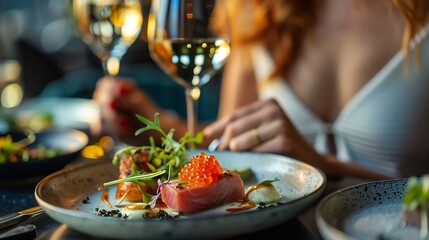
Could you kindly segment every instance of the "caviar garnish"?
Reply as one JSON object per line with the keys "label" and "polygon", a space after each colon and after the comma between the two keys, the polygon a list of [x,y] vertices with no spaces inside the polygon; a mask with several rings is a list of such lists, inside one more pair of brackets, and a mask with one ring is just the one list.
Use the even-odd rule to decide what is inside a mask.
{"label": "caviar garnish", "polygon": [[189,182],[189,184],[208,184],[212,183],[217,182],[222,175],[223,174],[223,170],[214,155],[208,155],[203,152],[192,157],[190,161],[183,167],[179,174],[179,179],[183,182]]}

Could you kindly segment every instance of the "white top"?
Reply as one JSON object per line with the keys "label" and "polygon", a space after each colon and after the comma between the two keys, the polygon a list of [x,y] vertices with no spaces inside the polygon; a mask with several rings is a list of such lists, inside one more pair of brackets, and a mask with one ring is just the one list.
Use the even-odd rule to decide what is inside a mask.
{"label": "white top", "polygon": [[[415,67],[413,52],[410,53],[410,65],[408,74],[403,73],[404,53],[400,51],[360,90],[342,110],[335,121],[331,124],[325,123],[306,106],[295,93],[287,82],[280,77],[273,79],[261,89],[259,89],[259,98],[263,99],[272,98],[276,99],[287,115],[297,128],[315,148],[320,153],[328,153],[328,134],[333,134],[337,151],[337,157],[343,161],[352,161],[381,173],[394,177],[404,177],[429,173],[429,39],[426,28],[414,41],[421,42],[421,69]],[[267,78],[272,71],[274,66],[272,58],[264,48],[255,46],[252,53],[256,79],[260,82]]]}

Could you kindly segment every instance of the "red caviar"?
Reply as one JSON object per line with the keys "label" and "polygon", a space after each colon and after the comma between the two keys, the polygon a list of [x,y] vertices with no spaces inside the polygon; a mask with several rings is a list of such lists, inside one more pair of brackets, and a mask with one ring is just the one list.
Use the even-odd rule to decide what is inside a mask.
{"label": "red caviar", "polygon": [[178,176],[181,181],[186,181],[192,184],[208,184],[213,183],[218,181],[223,172],[223,170],[214,155],[207,156],[204,152],[201,153],[192,157],[189,163],[184,166]]}

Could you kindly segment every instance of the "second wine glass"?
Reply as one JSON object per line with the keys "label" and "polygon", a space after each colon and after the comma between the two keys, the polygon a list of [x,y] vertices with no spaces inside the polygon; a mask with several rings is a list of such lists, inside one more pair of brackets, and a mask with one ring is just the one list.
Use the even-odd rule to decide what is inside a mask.
{"label": "second wine glass", "polygon": [[139,0],[73,0],[73,14],[77,28],[82,38],[92,51],[101,61],[105,75],[114,76],[118,74],[120,66],[120,61],[127,51],[130,46],[135,42],[140,33],[143,20],[141,5]]}
{"label": "second wine glass", "polygon": [[148,22],[148,37],[149,49],[152,57],[161,68],[177,82],[185,88],[187,112],[188,131],[194,134],[197,121],[197,117],[198,101],[201,94],[200,87],[208,82],[215,73],[222,68],[230,52],[230,45],[229,36],[225,35],[229,31],[216,31],[214,14],[218,11],[224,10],[223,0],[153,0]]}

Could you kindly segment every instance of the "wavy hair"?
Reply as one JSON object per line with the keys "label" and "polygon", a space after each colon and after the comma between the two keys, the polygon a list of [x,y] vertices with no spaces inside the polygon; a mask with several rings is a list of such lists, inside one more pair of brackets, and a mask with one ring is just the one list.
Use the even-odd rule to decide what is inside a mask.
{"label": "wavy hair", "polygon": [[[227,5],[230,18],[231,36],[232,44],[244,44],[254,42],[259,42],[266,45],[269,48],[274,46],[282,51],[271,51],[276,65],[271,77],[280,75],[283,71],[288,69],[299,53],[304,35],[309,29],[313,27],[317,19],[317,12],[323,5],[323,0],[223,0]],[[406,27],[403,34],[402,47],[408,60],[410,45],[413,38],[426,24],[429,4],[429,0],[384,0],[386,3],[391,2],[399,11],[404,17],[406,21]]]}

